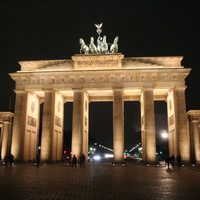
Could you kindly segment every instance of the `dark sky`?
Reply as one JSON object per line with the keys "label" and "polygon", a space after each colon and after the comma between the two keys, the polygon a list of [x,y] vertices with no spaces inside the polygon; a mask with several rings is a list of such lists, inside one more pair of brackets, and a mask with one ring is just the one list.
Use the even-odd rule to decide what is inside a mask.
{"label": "dark sky", "polygon": [[[184,56],[182,64],[185,68],[193,68],[186,81],[186,100],[187,110],[192,109],[200,109],[200,80],[199,82],[200,68],[199,58],[200,50],[200,5],[199,1],[155,1],[151,0],[135,1],[114,1],[110,0],[102,1],[69,1],[46,1],[7,1],[5,0],[0,2],[0,67],[1,71],[0,76],[1,91],[0,106],[0,111],[8,110],[10,97],[12,97],[12,109],[14,106],[14,81],[9,77],[8,73],[13,73],[20,69],[18,62],[23,60],[64,59],[68,59],[75,54],[79,53],[79,38],[83,38],[88,43],[91,36],[97,38],[96,27],[93,25],[103,22],[102,35],[107,35],[107,42],[112,42],[115,36],[119,36],[119,52],[123,53],[125,57],[144,56]],[[125,134],[130,135],[124,138],[129,142],[125,142],[126,148],[129,148],[135,141],[139,123],[139,106],[138,102],[127,102],[125,105]],[[93,122],[92,132],[103,135],[103,133],[112,137],[104,130],[100,133],[96,132],[94,127],[102,126],[106,127],[110,131],[112,108],[111,104],[94,103],[90,105],[93,110],[93,114],[99,110],[106,110],[108,113],[98,114],[102,117],[108,115],[109,120],[102,122],[97,125]],[[158,107],[156,110],[156,115],[159,119],[163,117],[162,113],[163,111],[158,101]]]}

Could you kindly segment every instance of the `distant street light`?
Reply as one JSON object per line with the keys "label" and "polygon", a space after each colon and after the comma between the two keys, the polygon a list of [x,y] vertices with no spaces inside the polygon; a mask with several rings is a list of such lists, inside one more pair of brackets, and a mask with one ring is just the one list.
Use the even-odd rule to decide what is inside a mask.
{"label": "distant street light", "polygon": [[168,134],[165,129],[163,133],[162,134],[163,139],[164,138],[168,138]]}

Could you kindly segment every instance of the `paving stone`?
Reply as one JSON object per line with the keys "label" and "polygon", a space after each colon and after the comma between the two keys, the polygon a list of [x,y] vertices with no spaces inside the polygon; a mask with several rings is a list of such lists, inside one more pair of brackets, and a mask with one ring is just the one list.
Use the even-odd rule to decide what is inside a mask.
{"label": "paving stone", "polygon": [[7,200],[15,199],[26,200],[32,200],[36,199],[43,200],[65,199],[74,200],[87,200],[102,199],[106,200],[135,199],[182,199],[199,199],[200,195],[199,185],[200,181],[200,166],[187,166],[179,168],[168,168],[164,166],[150,166],[148,167],[142,164],[136,164],[128,163],[126,166],[118,165],[113,166],[109,163],[86,163],[86,167],[84,168],[77,167],[73,168],[64,164],[58,163],[42,165],[38,168],[32,164],[22,163],[18,164],[15,164],[11,167],[0,166],[0,200]]}

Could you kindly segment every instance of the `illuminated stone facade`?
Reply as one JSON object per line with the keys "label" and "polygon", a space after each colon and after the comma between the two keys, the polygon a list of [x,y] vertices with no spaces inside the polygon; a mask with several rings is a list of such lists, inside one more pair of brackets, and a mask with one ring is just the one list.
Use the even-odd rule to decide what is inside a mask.
{"label": "illuminated stone facade", "polygon": [[191,69],[187,69],[181,66],[182,57],[136,57],[124,58],[123,54],[119,53],[107,54],[80,54],[72,56],[72,59],[66,60],[34,61],[28,61],[18,62],[21,66],[21,71],[9,74],[16,83],[15,91],[16,95],[15,111],[13,131],[12,151],[16,158],[22,160],[27,160],[35,158],[37,153],[39,122],[39,106],[41,102],[44,102],[42,125],[41,148],[41,160],[60,160],[62,155],[63,133],[64,103],[69,101],[73,102],[72,146],[72,153],[79,157],[82,152],[87,156],[88,149],[89,119],[89,103],[96,101],[113,101],[113,134],[114,162],[118,163],[123,162],[124,144],[124,101],[141,101],[141,116],[142,146],[143,150],[142,155],[145,162],[152,163],[156,163],[156,145],[155,124],[154,101],[158,100],[162,100],[167,102],[169,126],[169,141],[170,153],[176,155],[180,152],[184,161],[190,161],[190,141],[187,125],[187,120],[185,104],[185,80]]}
{"label": "illuminated stone facade", "polygon": [[7,156],[9,156],[11,152],[10,150],[11,148],[12,130],[13,115],[14,115],[13,113],[9,112],[0,112],[0,158],[3,160],[7,154]]}
{"label": "illuminated stone facade", "polygon": [[195,163],[200,164],[200,110],[191,110],[187,112],[189,125],[190,140],[191,144],[191,162],[195,164]]}

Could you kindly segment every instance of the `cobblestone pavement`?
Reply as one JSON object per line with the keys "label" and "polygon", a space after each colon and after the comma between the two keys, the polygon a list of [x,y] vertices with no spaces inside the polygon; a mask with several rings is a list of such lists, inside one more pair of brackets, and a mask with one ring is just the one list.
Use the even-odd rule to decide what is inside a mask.
{"label": "cobblestone pavement", "polygon": [[42,165],[38,168],[31,163],[27,164],[15,164],[11,167],[0,166],[0,200],[7,200],[17,199],[24,200],[45,200],[64,199],[77,200],[97,200],[95,199],[109,200],[150,199],[188,199],[200,199],[200,168],[198,167],[187,166],[179,168],[175,167],[174,169],[163,166],[146,166],[142,164],[138,164],[128,163],[126,166],[118,165],[113,166],[108,163],[86,163],[86,168],[81,168],[78,166],[75,168],[59,163],[44,165]]}

